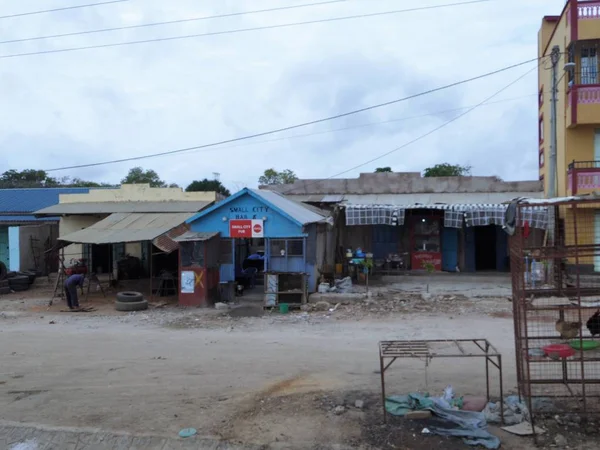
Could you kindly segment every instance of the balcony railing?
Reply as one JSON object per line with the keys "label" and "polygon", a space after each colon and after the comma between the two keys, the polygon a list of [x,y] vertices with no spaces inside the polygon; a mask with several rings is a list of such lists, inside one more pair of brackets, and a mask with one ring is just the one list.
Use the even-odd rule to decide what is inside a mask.
{"label": "balcony railing", "polygon": [[568,165],[568,184],[567,189],[569,195],[583,194],[598,190],[600,190],[600,161],[574,161]]}
{"label": "balcony railing", "polygon": [[591,1],[587,2],[578,4],[578,16],[579,20],[597,19],[600,18],[600,1]]}

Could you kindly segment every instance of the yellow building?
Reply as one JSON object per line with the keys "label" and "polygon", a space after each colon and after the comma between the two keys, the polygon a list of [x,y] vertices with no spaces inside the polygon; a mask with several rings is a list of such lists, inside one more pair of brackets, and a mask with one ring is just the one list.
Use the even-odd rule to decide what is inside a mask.
{"label": "yellow building", "polygon": [[[555,46],[559,51],[559,60],[557,66],[557,110],[556,181],[554,193],[558,197],[586,194],[600,190],[600,0],[568,0],[559,16],[544,16],[538,37],[540,64],[538,71],[539,107],[539,174],[544,183],[545,197],[552,195],[550,184],[551,133],[552,63],[550,56]],[[600,208],[600,202],[592,204],[586,213],[577,213],[577,244],[592,244],[600,242]],[[567,244],[575,244],[573,216],[568,209],[561,212]],[[600,271],[600,255],[587,255],[581,259],[581,264],[592,266],[594,271]]]}
{"label": "yellow building", "polygon": [[600,59],[598,54],[600,50],[600,1],[569,0],[566,4],[560,16],[547,16],[543,18],[542,26],[539,32],[539,42],[538,57],[545,57],[539,67],[539,161],[540,179],[544,180],[545,194],[549,192],[549,166],[551,135],[551,105],[552,77],[550,54],[556,45],[560,51],[560,59],[558,63],[557,142],[557,177],[556,196],[587,193],[600,189]]}

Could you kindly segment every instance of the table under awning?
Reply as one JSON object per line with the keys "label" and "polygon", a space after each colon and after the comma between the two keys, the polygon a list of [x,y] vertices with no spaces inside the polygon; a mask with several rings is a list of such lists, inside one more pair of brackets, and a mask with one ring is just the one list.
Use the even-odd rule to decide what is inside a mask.
{"label": "table under awning", "polygon": [[196,213],[113,213],[104,219],[87,228],[59,237],[60,241],[85,244],[111,244],[133,242],[152,241],[154,245],[166,253],[170,253],[178,248],[178,244],[174,239],[189,230],[186,220]]}

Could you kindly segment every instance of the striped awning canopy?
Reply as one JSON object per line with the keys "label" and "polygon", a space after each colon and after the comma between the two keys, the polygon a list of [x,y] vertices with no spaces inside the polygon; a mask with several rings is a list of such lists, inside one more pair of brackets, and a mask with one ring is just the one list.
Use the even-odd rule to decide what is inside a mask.
{"label": "striped awning canopy", "polygon": [[[407,210],[435,210],[444,211],[444,227],[460,228],[464,225],[471,226],[504,225],[504,216],[509,204],[490,204],[484,203],[462,204],[440,204],[383,205],[347,204],[342,206],[346,209],[346,225],[350,226],[365,225],[389,225],[396,226],[404,224]],[[536,228],[546,229],[548,225],[548,211],[546,207],[533,205],[522,210],[522,221],[528,221],[531,227]]]}

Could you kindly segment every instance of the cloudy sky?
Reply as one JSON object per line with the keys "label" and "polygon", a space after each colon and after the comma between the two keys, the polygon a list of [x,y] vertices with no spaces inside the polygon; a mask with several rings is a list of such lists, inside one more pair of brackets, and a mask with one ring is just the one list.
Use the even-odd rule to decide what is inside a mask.
{"label": "cloudy sky", "polygon": [[[0,59],[0,172],[10,169],[50,169],[144,155],[216,142],[318,119],[396,99],[537,57],[537,33],[543,15],[559,14],[566,0],[498,0],[484,3],[274,29],[225,34],[143,44]],[[434,129],[465,110],[456,110],[481,102],[534,67],[535,62],[487,78],[419,98],[339,119],[238,143],[155,158],[51,173],[99,181],[117,182],[135,165],[156,170],[163,179],[184,186],[194,179],[209,177],[216,172],[231,190],[254,185],[265,168],[292,169],[302,178],[325,178],[343,172],[398,147]],[[537,179],[537,79],[535,70],[493,100],[420,141],[344,175],[350,177],[388,165],[396,171],[418,171],[440,162],[472,165],[474,175],[497,175],[507,180]],[[114,4],[42,14],[1,19],[0,41],[320,2],[315,0],[131,0]],[[404,9],[412,7],[453,3],[461,0],[349,0],[325,5],[233,17],[0,45],[0,56],[86,46],[259,27]],[[0,16],[101,1],[97,0],[1,0]]]}

